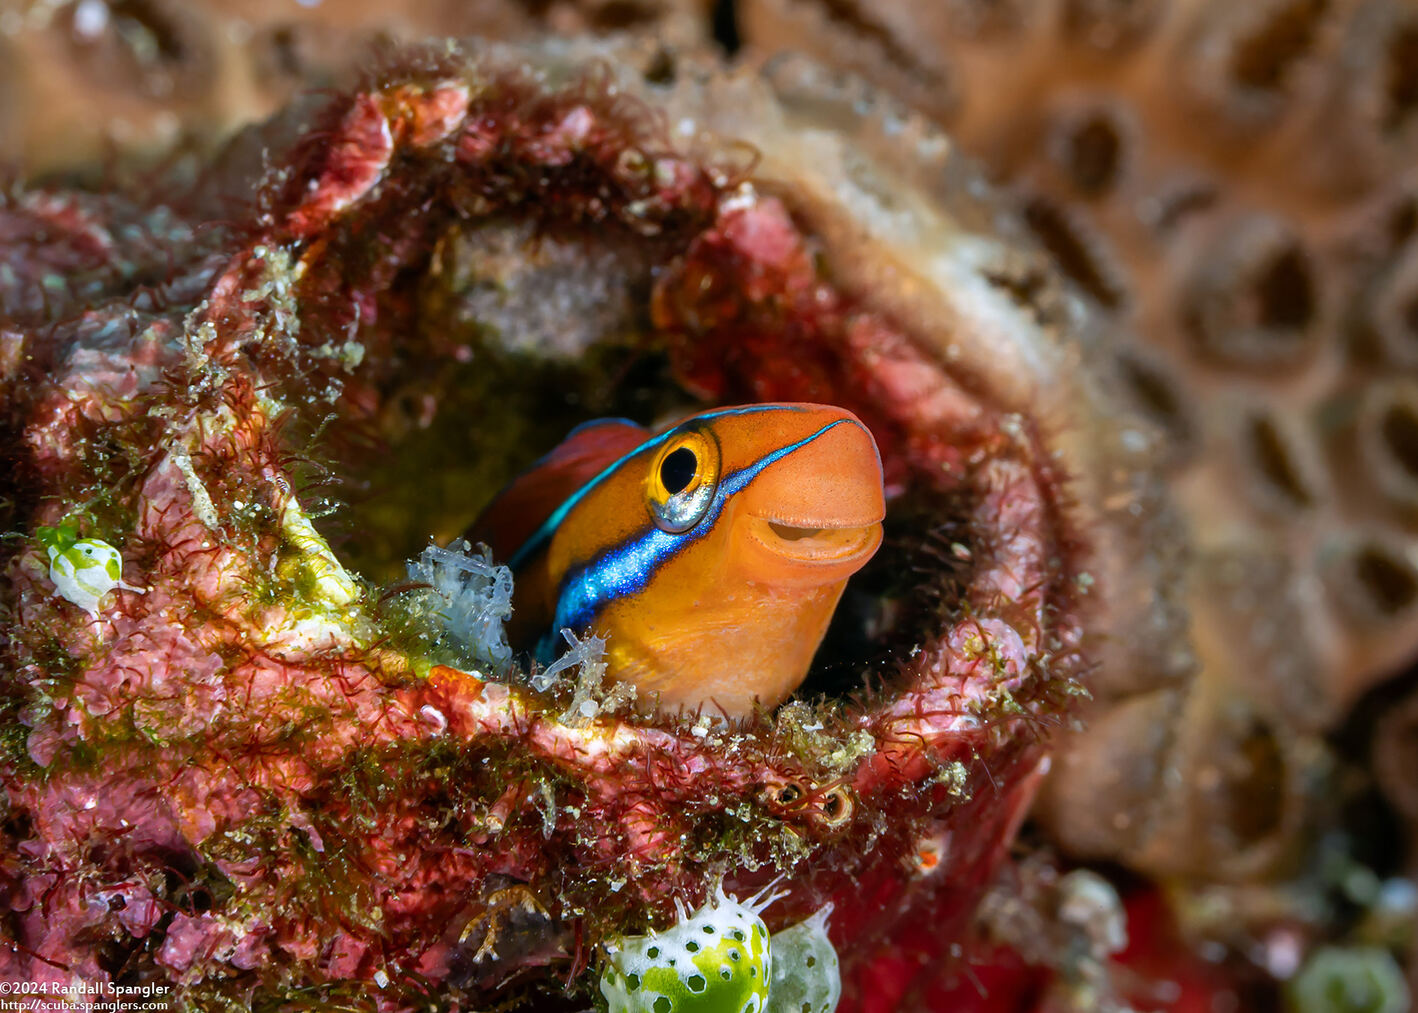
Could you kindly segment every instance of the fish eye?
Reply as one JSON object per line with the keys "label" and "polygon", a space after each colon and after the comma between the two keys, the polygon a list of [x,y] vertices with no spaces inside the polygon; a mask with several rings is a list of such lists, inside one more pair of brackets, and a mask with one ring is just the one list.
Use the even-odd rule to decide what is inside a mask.
{"label": "fish eye", "polygon": [[682,533],[691,529],[702,520],[712,504],[718,486],[720,457],[718,445],[711,434],[701,429],[688,429],[675,435],[667,441],[654,462],[646,484],[646,500],[652,518],[660,529],[670,533]]}
{"label": "fish eye", "polygon": [[683,491],[693,479],[698,467],[698,459],[692,450],[685,445],[674,450],[664,458],[660,466],[660,480],[666,491],[672,495]]}

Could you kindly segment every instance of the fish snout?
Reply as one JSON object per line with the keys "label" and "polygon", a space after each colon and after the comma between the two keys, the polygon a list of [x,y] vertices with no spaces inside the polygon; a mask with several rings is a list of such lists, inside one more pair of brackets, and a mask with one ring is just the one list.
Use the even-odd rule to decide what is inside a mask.
{"label": "fish snout", "polygon": [[752,578],[771,583],[808,586],[846,579],[869,560],[881,543],[885,504],[881,463],[873,436],[855,417],[843,411],[766,469],[746,492],[750,494],[739,508]]}

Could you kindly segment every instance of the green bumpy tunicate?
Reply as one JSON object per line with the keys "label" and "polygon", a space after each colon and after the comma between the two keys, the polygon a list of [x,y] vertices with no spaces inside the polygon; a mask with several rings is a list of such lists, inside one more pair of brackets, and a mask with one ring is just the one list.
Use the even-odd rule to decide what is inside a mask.
{"label": "green bumpy tunicate", "polygon": [[772,935],[770,941],[772,953],[772,974],[766,1013],[834,1013],[841,995],[841,981],[837,954],[827,934],[827,923],[833,906],[829,904],[810,918]]}
{"label": "green bumpy tunicate", "polygon": [[773,966],[767,929],[757,912],[767,904],[755,905],[756,897],[744,904],[726,895],[719,886],[707,904],[663,932],[619,939],[607,945],[608,961],[600,982],[600,992],[607,1002],[609,1013],[764,1013]]}
{"label": "green bumpy tunicate", "polygon": [[49,576],[61,596],[96,617],[100,614],[100,603],[107,594],[117,588],[143,593],[146,589],[126,584],[122,579],[122,559],[118,550],[103,540],[78,537],[78,526],[73,521],[65,521],[55,528],[41,527],[36,530],[37,540],[47,549],[50,565]]}
{"label": "green bumpy tunicate", "polygon": [[1314,952],[1287,988],[1288,1008],[1296,1013],[1408,1013],[1410,997],[1402,972],[1390,952],[1376,947],[1356,946],[1352,947],[1324,947]]}

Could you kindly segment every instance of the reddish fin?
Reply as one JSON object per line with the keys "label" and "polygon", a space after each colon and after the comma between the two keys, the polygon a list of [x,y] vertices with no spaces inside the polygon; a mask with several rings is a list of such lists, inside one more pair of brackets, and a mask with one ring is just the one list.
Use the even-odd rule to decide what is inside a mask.
{"label": "reddish fin", "polygon": [[562,503],[609,465],[645,442],[651,436],[647,430],[625,419],[600,419],[585,423],[573,430],[564,441],[506,486],[486,507],[464,536],[471,542],[488,544],[497,562],[506,562]]}

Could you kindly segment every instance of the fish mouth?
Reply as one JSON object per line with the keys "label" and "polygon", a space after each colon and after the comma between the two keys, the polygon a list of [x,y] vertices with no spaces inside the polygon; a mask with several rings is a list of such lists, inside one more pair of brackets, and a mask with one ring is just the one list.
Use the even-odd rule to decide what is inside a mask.
{"label": "fish mouth", "polygon": [[752,517],[751,531],[755,539],[774,554],[805,563],[833,564],[854,561],[871,555],[879,545],[882,537],[882,527],[879,520],[854,524],[824,524],[817,526],[806,526],[766,517]]}

